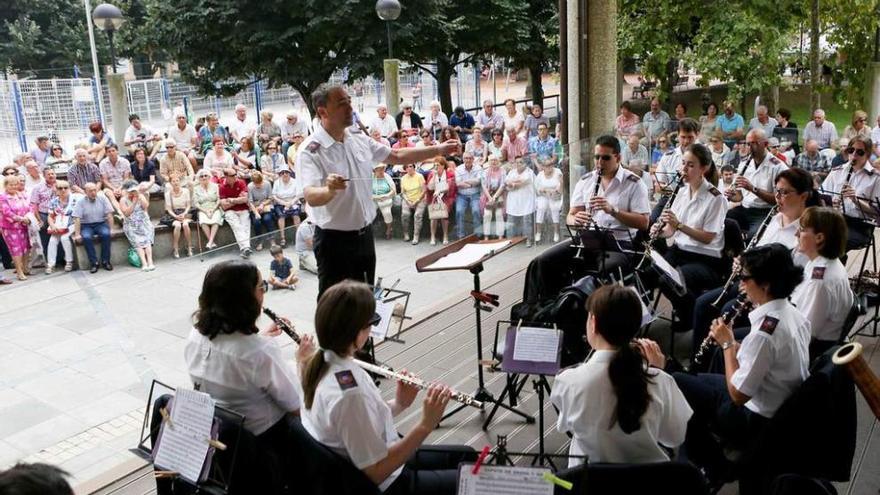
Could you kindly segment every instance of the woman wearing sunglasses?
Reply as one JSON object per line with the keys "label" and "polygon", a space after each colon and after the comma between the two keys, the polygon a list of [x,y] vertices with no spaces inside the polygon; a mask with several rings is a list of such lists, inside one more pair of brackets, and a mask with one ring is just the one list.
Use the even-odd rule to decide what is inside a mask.
{"label": "woman wearing sunglasses", "polygon": [[872,145],[871,140],[857,136],[850,140],[846,151],[850,160],[842,166],[832,169],[822,184],[821,192],[831,195],[835,206],[839,206],[845,218],[849,232],[846,249],[848,251],[865,247],[873,233],[873,226],[865,221],[878,219],[877,207],[880,194],[880,174],[869,161]]}

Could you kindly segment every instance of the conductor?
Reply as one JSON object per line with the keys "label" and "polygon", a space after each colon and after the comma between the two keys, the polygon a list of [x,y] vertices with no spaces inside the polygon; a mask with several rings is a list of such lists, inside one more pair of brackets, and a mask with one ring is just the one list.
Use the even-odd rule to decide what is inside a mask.
{"label": "conductor", "polygon": [[439,155],[448,155],[459,151],[460,143],[451,140],[438,145],[420,148],[393,149],[368,137],[364,134],[351,132],[352,109],[350,96],[340,85],[323,84],[311,96],[320,124],[302,144],[296,160],[296,174],[302,184],[309,214],[316,225],[313,244],[317,265],[319,282],[318,297],[329,287],[342,280],[351,279],[373,284],[376,262],[374,241],[371,225],[377,213],[372,197],[372,184],[373,168],[376,163],[405,164],[427,160]]}

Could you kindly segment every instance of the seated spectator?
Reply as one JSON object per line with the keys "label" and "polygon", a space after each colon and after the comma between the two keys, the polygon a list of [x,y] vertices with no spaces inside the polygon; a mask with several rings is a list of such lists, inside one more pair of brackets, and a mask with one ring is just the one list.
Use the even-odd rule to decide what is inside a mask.
{"label": "seated spectator", "polygon": [[35,140],[36,147],[30,152],[31,158],[36,161],[41,170],[47,166],[46,161],[50,154],[50,141],[48,137],[40,135]]}
{"label": "seated spectator", "polygon": [[395,119],[398,129],[405,132],[406,136],[418,135],[419,131],[423,126],[420,116],[413,111],[412,103],[408,102],[404,102],[401,106],[402,110],[398,114]]}
{"label": "seated spectator", "polygon": [[211,173],[205,169],[201,169],[196,175],[197,181],[193,189],[193,205],[198,213],[198,222],[207,239],[205,248],[210,249],[218,247],[214,241],[218,230],[223,223],[223,212],[220,207],[219,189],[216,183],[211,180]]}
{"label": "seated spectator", "polygon": [[231,142],[231,138],[226,128],[220,125],[218,115],[212,112],[206,115],[205,120],[205,124],[199,130],[199,138],[202,154],[206,156],[214,145],[215,138],[219,138],[224,147],[226,144]]}
{"label": "seated spectator", "polygon": [[401,196],[401,211],[404,242],[409,241],[410,237],[410,224],[411,218],[414,218],[413,227],[412,244],[415,245],[419,243],[420,232],[422,227],[422,221],[424,213],[426,209],[426,182],[424,176],[416,172],[414,163],[405,165],[405,174],[401,176],[400,180]]}
{"label": "seated spectator", "polygon": [[65,156],[63,148],[59,145],[53,144],[50,149],[50,153],[45,162],[46,166],[56,171],[56,173],[63,173],[67,171],[72,161],[69,157]]}
{"label": "seated spectator", "polygon": [[374,140],[382,144],[390,147],[391,145],[390,141],[386,138],[381,135],[381,130],[378,128],[372,128],[370,131],[370,137]]}
{"label": "seated spectator", "polygon": [[716,136],[710,136],[708,147],[712,155],[713,162],[718,166],[722,166],[726,161],[726,157],[730,152],[730,150],[720,137]]}
{"label": "seated spectator", "polygon": [[[159,166],[159,174],[163,183],[169,183],[172,175],[177,175],[180,181],[181,186],[191,188],[195,181],[195,177],[192,160],[188,160],[184,152],[177,150],[177,142],[172,138],[167,138],[164,143],[166,154],[160,159]],[[192,154],[192,149],[189,153]]]}
{"label": "seated spectator", "polygon": [[616,117],[615,133],[619,139],[628,142],[628,138],[633,135],[640,136],[641,132],[641,122],[639,116],[632,112],[632,108],[629,101],[623,101],[620,106],[620,114]]}
{"label": "seated spectator", "polygon": [[494,101],[487,99],[483,101],[482,109],[476,116],[475,123],[480,126],[484,135],[483,136],[485,140],[489,139],[492,131],[496,129],[504,131],[504,119],[500,114],[494,111]]}
{"label": "seated spectator", "polygon": [[473,116],[466,112],[462,106],[456,106],[449,120],[449,125],[454,128],[461,138],[463,142],[469,141],[474,131],[475,123]]}
{"label": "seated spectator", "polygon": [[705,143],[710,142],[711,138],[719,136],[720,130],[718,126],[718,104],[710,101],[706,108],[706,114],[699,117],[700,129],[700,142]]}
{"label": "seated spectator", "polygon": [[780,151],[780,144],[779,139],[775,137],[768,138],[768,151],[774,156],[780,160],[787,165],[788,161],[787,157]]}
{"label": "seated spectator", "polygon": [[107,195],[111,202],[122,214],[124,218],[123,225],[123,230],[132,247],[136,250],[141,262],[142,271],[151,271],[155,270],[152,253],[152,245],[154,241],[154,227],[148,215],[149,201],[148,197],[139,190],[137,181],[131,180],[126,180],[123,185],[124,195],[118,202],[113,195]]}
{"label": "seated spectator", "polygon": [[436,143],[434,139],[433,134],[429,130],[425,129],[420,132],[419,136],[421,139],[416,143],[415,147],[419,148],[420,147],[427,147],[434,146]]}
{"label": "seated spectator", "polygon": [[274,113],[269,110],[262,110],[260,113],[260,124],[257,129],[256,133],[257,137],[257,143],[261,149],[265,150],[268,143],[273,142],[276,144],[280,145],[281,139],[281,128],[273,122]]}
{"label": "seated spectator", "polygon": [[25,194],[29,197],[33,190],[39,185],[44,183],[44,178],[36,161],[30,158],[28,158],[25,163],[23,170],[20,169],[21,177],[24,181]]}
{"label": "seated spectator", "polygon": [[768,108],[764,105],[759,105],[756,109],[756,116],[750,120],[749,127],[750,130],[759,128],[764,130],[765,134],[769,137],[773,135],[773,131],[778,124],[778,121],[774,118],[769,116]]}
{"label": "seated spectator", "polygon": [[[503,149],[505,144],[503,131],[497,129],[491,133],[491,141],[487,145],[487,158],[496,157],[499,161],[503,161]],[[477,127],[474,129],[482,129]]]}
{"label": "seated spectator", "polygon": [[112,194],[118,201],[125,193],[123,189],[123,183],[127,180],[131,178],[131,165],[127,159],[119,155],[118,147],[114,144],[106,146],[106,158],[100,162],[99,167],[101,174],[101,180],[105,194]]}
{"label": "seated spectator", "polygon": [[254,138],[256,131],[256,126],[247,119],[247,107],[239,102],[234,109],[234,117],[227,126],[230,132],[230,136],[232,140],[233,148],[237,148],[243,138],[247,137]]}
{"label": "seated spectator", "polygon": [[717,188],[723,192],[734,188],[734,181],[736,170],[730,165],[725,165],[720,168],[720,181]]}
{"label": "seated spectator", "polygon": [[664,134],[664,135],[656,137],[656,146],[652,149],[651,162],[653,166],[657,165],[664,154],[665,155],[671,148],[668,136]]}
{"label": "seated spectator", "polygon": [[526,239],[526,247],[532,247],[533,216],[536,210],[536,195],[534,183],[535,174],[526,165],[523,159],[516,159],[514,167],[508,173],[505,180],[505,187],[507,191],[506,203],[507,231],[508,236],[524,235]]}
{"label": "seated spectator", "polygon": [[[483,172],[481,168],[475,165],[473,155],[465,153],[463,157],[463,164],[457,166],[455,173],[456,195],[456,227],[458,239],[465,238],[464,219],[470,209],[473,227],[473,234],[482,235],[482,219],[480,207],[481,183]],[[511,133],[515,132],[514,128]]]}
{"label": "seated spectator", "polygon": [[531,108],[531,112],[526,118],[524,123],[525,137],[527,141],[534,137],[537,137],[539,133],[539,126],[543,123],[549,128],[549,119],[543,114],[543,110],[540,104],[534,103]]}
{"label": "seated spectator", "polygon": [[273,259],[270,263],[270,268],[269,285],[274,289],[284,289],[295,290],[298,280],[291,260],[284,256],[283,249],[279,246],[273,246],[269,249]]}
{"label": "seated spectator", "polygon": [[377,129],[380,133],[380,136],[389,140],[394,138],[398,130],[397,124],[394,118],[388,114],[387,106],[383,104],[379,104],[377,107],[377,116],[370,121],[369,126],[371,132]]}
{"label": "seated spectator", "polygon": [[49,464],[37,463],[29,464],[19,463],[4,471],[0,471],[0,494],[7,495],[75,495],[65,478],[69,476],[67,472]]}
{"label": "seated spectator", "polygon": [[[440,134],[439,139],[435,140],[435,144],[439,143],[443,143],[449,141],[457,141],[460,145],[462,142],[457,132],[452,128],[447,126],[442,129]],[[459,150],[446,156],[448,158],[456,161],[457,162],[461,162],[461,151],[460,151],[463,147],[459,146]]]}
{"label": "seated spectator", "polygon": [[112,144],[115,144],[111,136],[105,132],[103,125],[99,122],[93,122],[89,127],[90,133],[88,153],[92,162],[99,163],[103,160],[106,155],[106,147]]}
{"label": "seated spectator", "polygon": [[525,139],[517,135],[516,130],[509,130],[507,133],[507,139],[502,146],[502,161],[504,162],[511,163],[527,154],[528,150],[528,144]]}
{"label": "seated spectator", "polygon": [[868,119],[867,113],[861,110],[856,110],[853,114],[851,124],[845,127],[841,142],[846,141],[846,143],[840,146],[846,148],[850,140],[854,137],[860,136],[864,139],[871,139],[871,128],[867,125]]}
{"label": "seated spectator", "polygon": [[255,237],[259,237],[259,241],[254,248],[260,252],[263,248],[262,236],[267,234],[273,229],[274,221],[274,207],[272,197],[272,185],[266,180],[264,180],[264,175],[258,171],[253,171],[251,178],[251,182],[248,186],[248,207],[250,211],[250,217]]}
{"label": "seated spectator", "polygon": [[237,150],[233,149],[230,154],[233,156],[233,167],[236,171],[238,177],[245,180],[249,180],[251,172],[255,169],[257,159],[256,148],[254,144],[253,138],[246,136],[241,139],[239,149]]}
{"label": "seated spectator", "polygon": [[558,160],[556,152],[557,144],[557,140],[550,136],[548,124],[543,123],[538,124],[538,135],[530,138],[528,142],[528,150],[531,155],[536,158],[539,164],[549,163],[555,166]]}
{"label": "seated spectator", "polygon": [[[686,104],[682,102],[678,102],[674,108],[674,112],[673,119],[676,123],[688,117],[687,113],[688,109]],[[670,131],[672,131],[672,128],[677,127],[677,125],[670,125]]]}
{"label": "seated spectator", "polygon": [[659,98],[654,97],[650,102],[650,111],[645,114],[642,119],[642,133],[646,136],[644,144],[652,146],[656,144],[660,137],[666,135],[668,123],[670,120],[668,113],[662,110]]}
{"label": "seated spectator", "polygon": [[743,139],[745,135],[744,130],[744,120],[742,116],[735,112],[735,101],[724,101],[724,111],[722,115],[718,116],[717,123],[722,138],[727,146],[731,147],[739,141]]}
{"label": "seated spectator", "polygon": [[26,194],[21,190],[22,180],[19,175],[6,175],[4,183],[4,193],[0,195],[0,231],[12,258],[18,279],[22,281],[26,280],[29,269],[28,257],[30,253],[32,244],[28,230],[32,221],[31,206]]}
{"label": "seated spectator", "polygon": [[832,151],[825,154],[829,159],[833,157],[834,149],[838,144],[839,138],[835,125],[831,122],[826,120],[824,110],[820,109],[816,109],[813,113],[812,120],[805,125],[803,136],[804,142],[811,140],[815,140],[821,153],[825,149],[832,149]]}
{"label": "seated spectator", "polygon": [[788,129],[797,129],[797,124],[791,121],[791,113],[788,109],[779,107],[777,110],[776,117],[777,123],[777,127]]}
{"label": "seated spectator", "polygon": [[161,139],[161,137],[151,129],[145,125],[141,123],[139,116],[132,113],[129,117],[130,126],[126,129],[124,137],[124,146],[129,156],[132,157],[137,149],[143,149],[147,157],[152,160],[156,155],[160,148],[158,144]]}
{"label": "seated spectator", "polygon": [[274,213],[279,231],[280,243],[282,247],[286,247],[286,234],[285,227],[287,219],[290,219],[294,227],[298,226],[300,222],[300,215],[304,198],[303,194],[303,190],[298,180],[292,178],[291,173],[289,169],[281,169],[279,172],[279,179],[274,182],[272,192],[272,197],[274,204]]}
{"label": "seated spectator", "polygon": [[73,268],[73,250],[71,239],[73,232],[73,221],[72,214],[77,202],[83,199],[84,195],[77,193],[71,193],[69,183],[65,181],[57,181],[55,185],[56,195],[48,202],[49,213],[47,219],[47,232],[50,236],[47,249],[47,261],[46,274],[51,274],[54,270],[54,265],[57,258],[57,247],[61,244],[65,259],[64,272],[70,272]]}
{"label": "seated spectator", "polygon": [[[198,134],[194,127],[188,123],[186,115],[182,111],[175,114],[175,125],[170,126],[166,132],[167,138],[164,143],[166,150],[167,150],[169,142],[173,142],[177,151],[189,160],[190,164],[194,169],[197,165],[197,159],[196,154],[199,148],[198,143],[199,139]],[[192,181],[191,174],[188,181],[184,176],[181,176],[182,184],[186,188]],[[168,178],[163,176],[163,181],[168,183]],[[162,161],[160,160],[160,170]]]}
{"label": "seated spectator", "polygon": [[49,205],[51,201],[57,194],[56,187],[56,175],[54,169],[48,167],[43,170],[43,176],[44,180],[31,191],[27,196],[31,205],[36,225],[30,226],[31,229],[37,228],[41,246],[38,254],[42,255],[48,245],[49,237],[47,230],[48,223],[47,222],[50,211]]}
{"label": "seated spectator", "polygon": [[505,110],[502,116],[504,120],[504,129],[516,129],[518,135],[523,135],[525,131],[524,130],[525,118],[523,114],[517,110],[515,100],[511,98],[507,98],[504,103]]}
{"label": "seated spectator", "polygon": [[146,194],[157,193],[162,191],[162,186],[158,180],[154,161],[146,159],[146,153],[144,149],[137,149],[134,153],[133,160],[130,166],[132,179],[139,183],[139,189]]}
{"label": "seated spectator", "polygon": [[452,214],[452,210],[455,200],[456,191],[455,178],[455,169],[449,169],[445,158],[437,156],[434,160],[434,168],[429,174],[426,181],[427,187],[427,192],[426,203],[429,205],[436,203],[443,204],[447,213],[447,218],[434,218],[430,220],[431,245],[436,245],[436,231],[438,223],[442,225],[443,240],[443,244],[448,244],[448,236],[449,220],[448,216]]}
{"label": "seated spectator", "polygon": [[296,112],[292,111],[286,115],[286,121],[281,126],[281,137],[282,141],[281,148],[282,155],[287,156],[289,148],[295,144],[295,139],[298,134],[301,139],[308,134],[308,126],[306,121],[300,119],[299,115]]}
{"label": "seated spectator", "polygon": [[101,266],[110,272],[113,268],[110,262],[111,248],[111,228],[113,216],[113,207],[105,195],[98,195],[98,186],[93,183],[86,183],[84,189],[86,197],[75,204],[72,215],[75,223],[74,233],[72,237],[75,242],[81,240],[86,251],[90,266],[90,272],[95,274],[98,270],[98,260],[94,245],[93,237],[97,235],[101,243]]}
{"label": "seated spectator", "polygon": [[832,170],[847,163],[850,160],[847,150],[849,142],[846,138],[841,138],[838,143],[838,153],[832,158],[830,164]]}
{"label": "seated spectator", "polygon": [[300,146],[304,140],[305,134],[298,133],[294,135],[294,140],[292,145],[288,149],[286,156],[287,161],[288,165],[291,169],[294,169],[297,154]]}
{"label": "seated spectator", "polygon": [[505,171],[501,168],[499,158],[491,155],[488,159],[488,165],[483,171],[481,179],[481,191],[480,206],[483,211],[483,239],[487,241],[492,233],[492,221],[494,215],[495,227],[495,235],[500,239],[504,237],[505,222],[504,217],[505,189],[504,184],[506,176]]}
{"label": "seated spectator", "polygon": [[298,256],[299,268],[310,272],[317,275],[317,261],[314,253],[313,240],[315,227],[310,218],[306,218],[299,226],[296,231],[295,244],[295,249]]}
{"label": "seated spectator", "polygon": [[374,165],[374,175],[372,181],[372,197],[375,204],[381,214],[386,227],[385,234],[385,239],[391,239],[393,234],[393,219],[392,212],[393,198],[397,195],[396,187],[392,179],[385,171],[386,165],[383,163],[378,163]]}
{"label": "seated spectator", "polygon": [[76,149],[74,156],[74,164],[68,169],[67,178],[71,186],[71,191],[76,193],[85,194],[85,187],[86,183],[101,184],[101,174],[98,166],[89,161],[89,155],[87,151],[83,149]]}
{"label": "seated spectator", "polygon": [[216,182],[218,182],[223,179],[225,169],[232,167],[235,171],[233,155],[225,149],[225,142],[223,138],[219,136],[215,136],[212,142],[213,148],[205,153],[202,170],[208,170]]}
{"label": "seated spectator", "polygon": [[422,119],[424,128],[430,130],[436,140],[440,135],[441,131],[449,125],[447,115],[441,110],[440,101],[434,100],[429,103],[429,113]]}
{"label": "seated spectator", "polygon": [[393,145],[392,144],[392,149],[398,149],[403,148],[414,147],[414,145],[409,138],[407,131],[399,130],[395,135],[395,141]]}
{"label": "seated spectator", "polygon": [[818,143],[812,139],[805,142],[804,151],[799,155],[795,159],[793,166],[810,172],[820,184],[828,174],[831,168],[830,163],[825,156],[820,153]]}
{"label": "seated spectator", "polygon": [[488,148],[487,144],[483,139],[482,133],[478,130],[473,134],[473,138],[467,142],[464,147],[464,151],[467,153],[471,153],[474,157],[474,162],[477,167],[482,168],[486,161],[488,154]]}
{"label": "seated spectator", "polygon": [[173,220],[172,224],[173,232],[173,258],[179,258],[179,244],[181,231],[182,229],[187,245],[187,250],[188,256],[193,256],[193,253],[190,224],[192,220],[190,213],[193,207],[189,188],[182,187],[180,176],[175,173],[173,173],[165,192],[165,206],[167,214],[169,214]]}
{"label": "seated spectator", "polygon": [[239,248],[241,257],[246,259],[251,255],[250,240],[250,221],[248,203],[248,191],[245,181],[237,177],[236,170],[230,167],[224,170],[225,178],[218,186],[220,202],[220,207],[223,211],[224,219],[232,231]]}

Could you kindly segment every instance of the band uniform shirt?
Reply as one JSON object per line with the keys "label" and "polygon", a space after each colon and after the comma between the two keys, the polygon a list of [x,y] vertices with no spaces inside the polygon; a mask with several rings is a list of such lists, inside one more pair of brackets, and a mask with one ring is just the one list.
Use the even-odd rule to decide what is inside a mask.
{"label": "band uniform shirt", "polygon": [[[862,170],[854,171],[850,177],[849,184],[854,190],[858,197],[869,199],[876,202],[880,196],[880,175],[870,162],[866,162]],[[821,185],[823,190],[840,195],[852,162],[848,162],[844,165],[832,169]],[[861,219],[866,218],[876,219],[878,215],[862,211],[853,200],[845,198],[845,216]]]}
{"label": "band uniform shirt", "polygon": [[[647,190],[640,178],[619,165],[618,169],[607,189],[600,185],[599,195],[605,197],[607,202],[621,211],[643,214],[648,214],[650,210]],[[628,227],[613,216],[600,209],[592,212],[593,218],[600,227],[611,229],[614,236],[618,241],[631,241],[637,233],[638,229]],[[596,171],[592,171],[581,178],[576,184],[570,200],[571,207],[583,207],[589,211],[589,203],[595,189],[596,181],[601,179]]]}
{"label": "band uniform shirt", "polygon": [[[399,440],[391,409],[368,374],[350,359],[343,358],[330,351],[330,360],[326,364],[327,370],[317,385],[311,409],[303,408],[301,412],[302,425],[313,438],[340,455],[349,459],[357,468],[362,470],[382,460],[388,455],[389,447]],[[384,492],[402,472],[402,465],[378,486]]]}
{"label": "band uniform shirt", "polygon": [[685,251],[710,256],[716,258],[721,258],[724,242],[724,223],[728,207],[726,197],[704,177],[697,192],[693,195],[688,184],[683,184],[672,205],[671,210],[683,225],[716,234],[707,245],[679,230],[674,232],[670,239],[680,248]]}
{"label": "band uniform shirt", "polygon": [[836,341],[839,337],[841,329],[853,303],[853,296],[846,269],[839,259],[831,260],[822,256],[818,256],[804,266],[804,280],[797,287],[791,296],[791,300],[798,310],[811,324],[813,338],[826,341]]}
{"label": "band uniform shirt", "polygon": [[263,433],[279,421],[287,413],[300,409],[300,384],[290,360],[284,358],[279,347],[271,340],[256,334],[219,334],[212,340],[193,327],[185,345],[184,354],[191,380],[198,390],[209,394],[221,405],[245,416],[244,427],[256,436]]}
{"label": "band uniform shirt", "polygon": [[811,324],[800,312],[785,299],[777,299],[761,305],[749,314],[751,328],[749,333],[742,342],[736,356],[740,368],[731,376],[731,383],[737,390],[751,398],[745,405],[749,410],[766,418],[771,418],[782,404],[808,376],[809,358],[808,349],[810,338]]}
{"label": "band uniform shirt", "polygon": [[[742,175],[754,186],[763,191],[771,192],[774,190],[776,177],[781,171],[788,169],[788,167],[785,163],[774,156],[768,151],[760,164],[757,164],[754,157],[751,157]],[[755,194],[742,188],[741,190],[743,197],[742,206],[746,208],[772,208],[771,204],[763,200]]]}
{"label": "band uniform shirt", "polygon": [[757,243],[756,247],[764,246],[774,243],[780,243],[792,251],[793,260],[795,264],[802,267],[806,265],[809,261],[807,257],[797,249],[798,243],[797,232],[801,225],[799,218],[787,225],[783,226],[783,217],[782,213],[777,213],[770,221],[760,239]]}
{"label": "band uniform shirt", "polygon": [[[617,351],[596,350],[587,362],[563,371],[556,377],[550,399],[553,404],[559,408],[557,428],[560,432],[571,432],[573,436],[569,451],[569,455],[587,455],[590,462],[615,463],[639,463],[664,462],[670,459],[658,443],[670,448],[675,448],[684,442],[688,422],[693,412],[673,378],[663,371],[652,367],[647,369],[652,378],[648,385],[650,401],[647,409],[641,418],[639,429],[627,435],[616,421],[611,427],[617,403],[615,393],[608,374],[609,364]],[[583,459],[570,458],[569,468],[583,463]]]}
{"label": "band uniform shirt", "polygon": [[373,164],[386,161],[391,152],[391,148],[361,133],[353,134],[346,128],[342,142],[337,141],[319,124],[313,133],[300,146],[296,162],[296,174],[303,188],[324,186],[328,174],[334,173],[351,180],[346,183],[346,189],[336,191],[335,197],[324,206],[310,206],[307,210],[315,225],[323,229],[346,231],[354,231],[370,225],[376,217],[376,208],[372,198]]}
{"label": "band uniform shirt", "polygon": [[672,150],[666,152],[661,158],[657,166],[655,173],[658,182],[662,185],[672,184],[671,183],[676,172],[679,172],[681,168],[681,162],[683,155],[682,151],[680,147],[677,147]]}

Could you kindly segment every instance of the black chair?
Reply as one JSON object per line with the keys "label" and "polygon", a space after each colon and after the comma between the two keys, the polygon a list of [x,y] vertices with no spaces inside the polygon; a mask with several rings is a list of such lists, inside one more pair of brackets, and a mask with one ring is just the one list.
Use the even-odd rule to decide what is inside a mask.
{"label": "black chair", "polygon": [[664,493],[680,495],[705,495],[709,493],[706,479],[696,467],[689,463],[675,462],[663,462],[643,464],[609,464],[601,463],[578,466],[560,471],[557,476],[573,483],[572,491],[562,491],[558,487],[554,493],[601,495],[635,494],[642,493]]}
{"label": "black chair", "polygon": [[825,480],[813,478],[792,474],[784,474],[776,478],[770,488],[769,495],[837,495],[837,491],[832,484]]}

